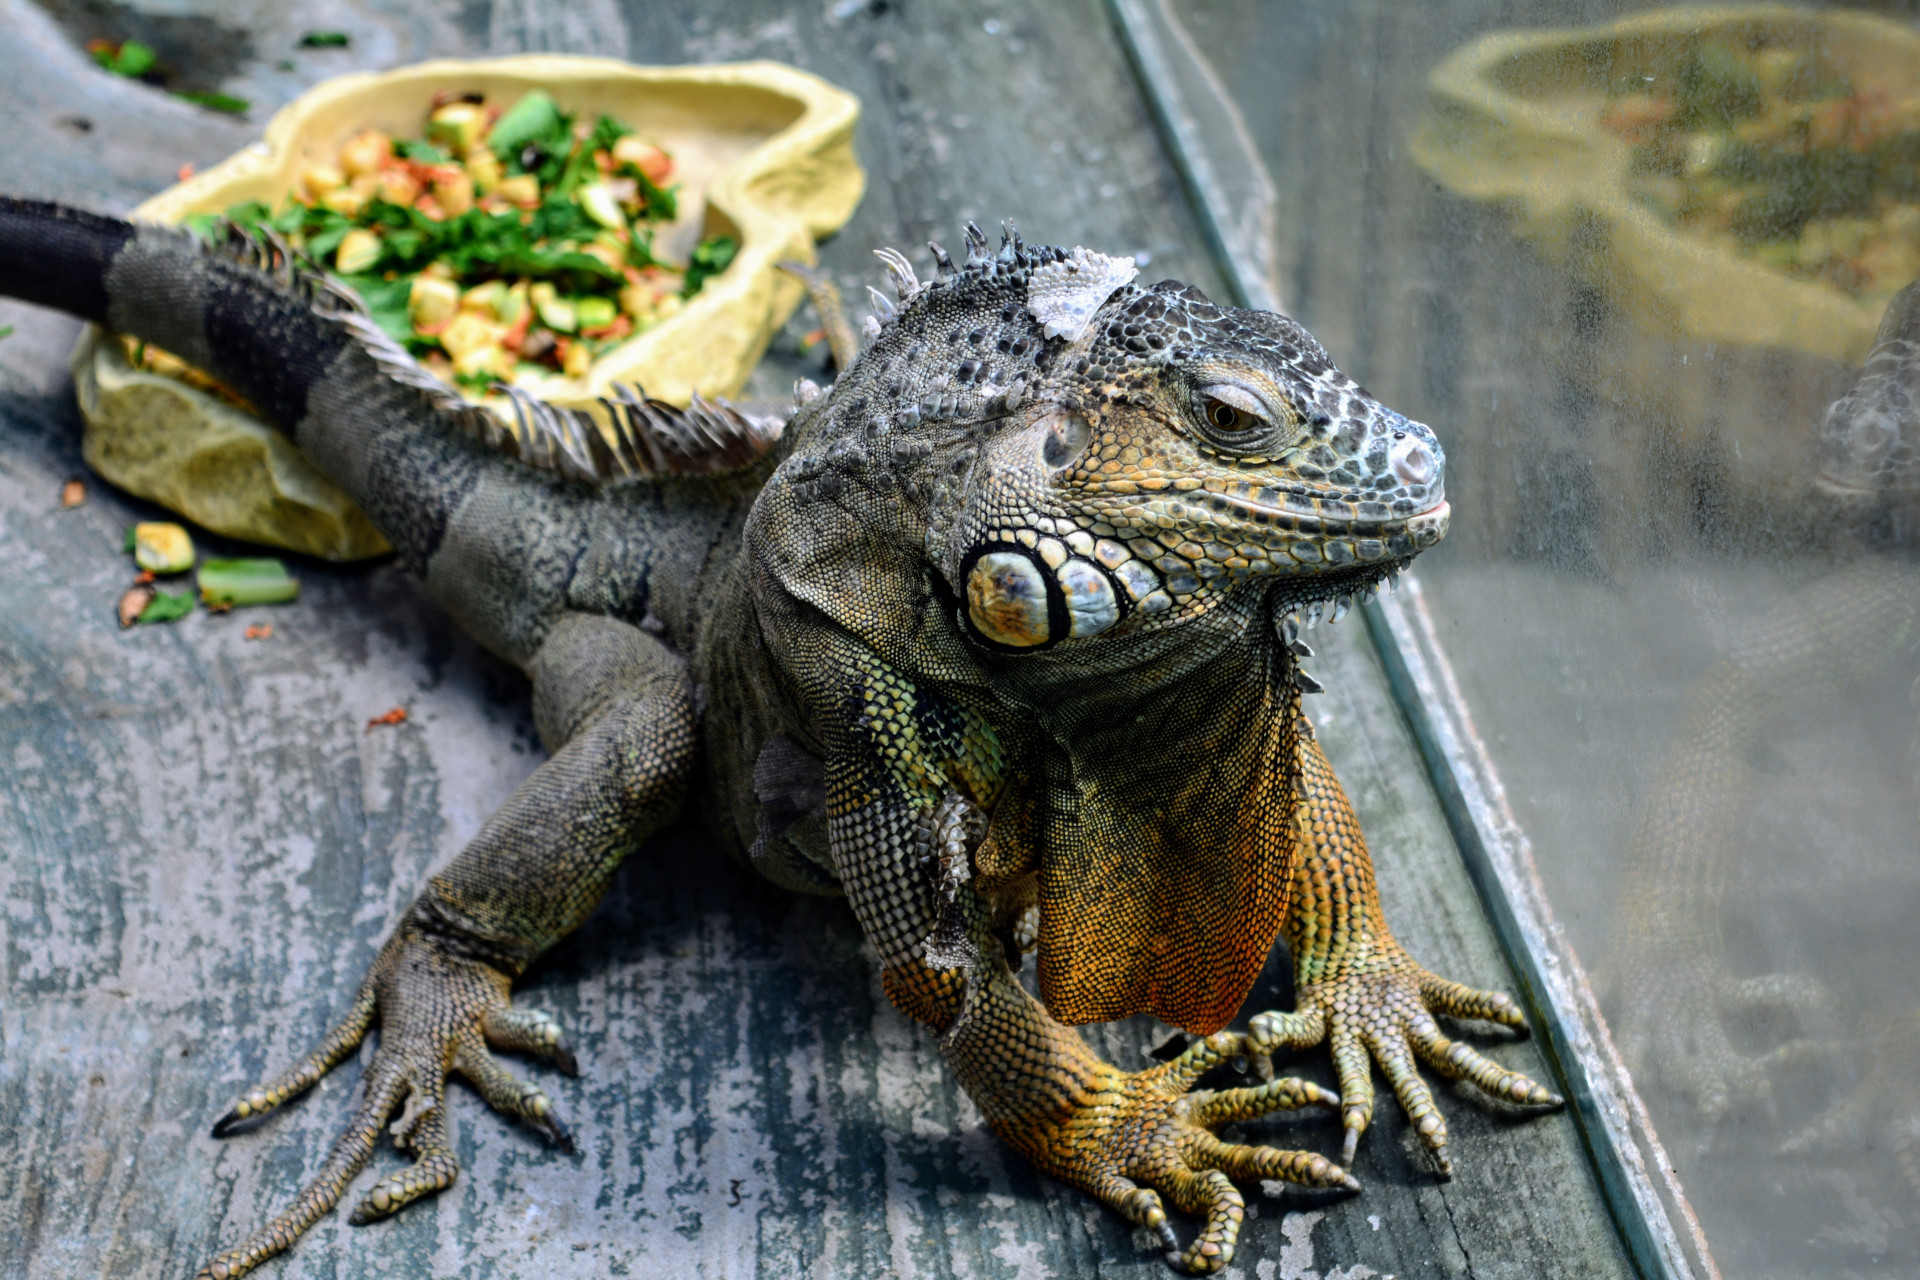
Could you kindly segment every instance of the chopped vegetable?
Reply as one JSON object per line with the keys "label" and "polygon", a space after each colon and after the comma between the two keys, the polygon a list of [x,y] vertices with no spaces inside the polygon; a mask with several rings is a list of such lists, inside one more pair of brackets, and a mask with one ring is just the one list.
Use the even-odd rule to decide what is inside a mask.
{"label": "chopped vegetable", "polygon": [[156,593],[152,587],[144,584],[137,584],[126,591],[120,598],[115,609],[119,623],[123,629],[134,625],[154,598]]}
{"label": "chopped vegetable", "polygon": [[367,731],[371,732],[375,727],[399,725],[407,720],[408,714],[404,707],[396,707],[367,721]]}
{"label": "chopped vegetable", "polygon": [[[436,373],[481,396],[497,381],[533,385],[549,373],[585,378],[595,358],[621,341],[673,316],[688,297],[733,260],[738,246],[722,236],[703,241],[683,272],[654,257],[655,229],[677,216],[673,157],[609,117],[577,118],[536,89],[501,110],[478,94],[439,96],[425,122],[425,140],[406,140],[378,130],[363,131],[301,171],[289,203],[276,211],[256,202],[232,207],[225,216],[246,228],[271,228],[309,256],[329,265],[361,295],[374,321]],[[211,235],[214,218],[196,215],[187,225]]]}
{"label": "chopped vegetable", "polygon": [[479,103],[463,102],[450,103],[436,109],[428,119],[428,140],[456,155],[464,155],[479,146],[487,130],[488,120],[486,111]]}
{"label": "chopped vegetable", "polygon": [[191,102],[208,109],[226,114],[243,115],[251,108],[250,100],[219,92],[173,91],[172,96]]}
{"label": "chopped vegetable", "polygon": [[223,610],[239,606],[284,603],[297,599],[299,584],[288,572],[284,563],[276,558],[246,558],[226,559],[210,558],[202,564],[198,576],[200,596],[210,609]]}
{"label": "chopped vegetable", "polygon": [[304,34],[299,41],[300,48],[347,48],[350,44],[350,37],[346,33],[334,31],[312,31]]}
{"label": "chopped vegetable", "polygon": [[61,507],[66,508],[72,508],[82,504],[86,498],[86,490],[84,482],[77,478],[67,480],[63,485],[61,492]]}
{"label": "chopped vegetable", "polygon": [[[88,42],[87,48],[97,64],[115,75],[160,84],[164,78],[157,64],[157,57],[153,49],[140,42],[131,40],[118,43],[102,39],[96,39]],[[248,100],[218,92],[169,90],[173,96],[219,112],[242,115],[252,106]],[[190,173],[190,169],[181,174],[182,181]]]}
{"label": "chopped vegetable", "polygon": [[274,627],[270,624],[256,624],[245,627],[244,638],[250,641],[271,638],[274,633]]}
{"label": "chopped vegetable", "polygon": [[195,551],[191,538],[181,525],[163,522],[145,522],[134,525],[131,536],[133,556],[142,569],[159,574],[182,573],[194,565]]}
{"label": "chopped vegetable", "polygon": [[701,288],[709,278],[722,272],[730,265],[738,250],[738,243],[729,237],[713,237],[702,241],[697,247],[685,275],[684,296],[691,296]]}
{"label": "chopped vegetable", "polygon": [[88,41],[87,49],[98,65],[116,75],[134,79],[142,78],[155,69],[157,59],[153,50],[142,43],[129,40],[118,44],[102,39]]}
{"label": "chopped vegetable", "polygon": [[151,598],[137,616],[137,622],[144,624],[172,621],[186,616],[192,612],[194,607],[194,598],[191,592],[170,593],[146,587],[134,589],[151,593]]}
{"label": "chopped vegetable", "polygon": [[488,139],[489,147],[505,162],[518,162],[526,147],[537,144],[556,146],[568,135],[568,124],[551,97],[539,89],[524,95],[495,122]]}

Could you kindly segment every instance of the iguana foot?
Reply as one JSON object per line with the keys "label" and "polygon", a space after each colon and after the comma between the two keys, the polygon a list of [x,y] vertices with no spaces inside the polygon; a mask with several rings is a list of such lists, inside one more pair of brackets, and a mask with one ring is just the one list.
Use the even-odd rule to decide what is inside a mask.
{"label": "iguana foot", "polygon": [[571,1075],[578,1068],[555,1023],[546,1014],[509,1007],[510,980],[497,969],[460,953],[440,938],[403,928],[377,960],[350,1013],[316,1050],[287,1072],[248,1092],[214,1127],[213,1136],[223,1137],[262,1118],[314,1084],[358,1047],[377,1017],[382,1025],[380,1045],[362,1080],[362,1102],[316,1176],[288,1208],[235,1249],[218,1254],[199,1271],[197,1280],[232,1280],[290,1247],[301,1233],[332,1208],[372,1153],[381,1128],[396,1109],[400,1114],[391,1127],[396,1145],[413,1153],[414,1163],[377,1183],[352,1212],[356,1226],[391,1214],[410,1202],[451,1185],[460,1172],[447,1131],[443,1101],[446,1078],[454,1070],[467,1078],[495,1110],[527,1121],[571,1153],[572,1139],[541,1088],[513,1077],[493,1059],[488,1047],[546,1055]]}
{"label": "iguana foot", "polygon": [[1446,1078],[1470,1080],[1489,1096],[1515,1104],[1559,1107],[1565,1100],[1523,1074],[1507,1070],[1464,1043],[1448,1039],[1436,1024],[1434,1013],[1490,1022],[1525,1031],[1525,1018],[1511,998],[1501,992],[1479,990],[1439,978],[1407,960],[1397,967],[1350,974],[1302,986],[1297,1013],[1269,1012],[1254,1016],[1246,1039],[1249,1056],[1269,1075],[1272,1052],[1282,1049],[1305,1049],[1328,1041],[1340,1080],[1345,1134],[1340,1166],[1351,1168],[1360,1137],[1371,1121],[1374,1098],[1370,1063],[1377,1060],[1443,1176],[1451,1176],[1446,1124],[1415,1064],[1419,1059]]}
{"label": "iguana foot", "polygon": [[1870,1044],[1864,1046],[1865,1077],[1817,1121],[1786,1140],[1778,1149],[1781,1155],[1800,1160],[1820,1151],[1832,1152],[1856,1161],[1864,1149],[1883,1143],[1916,1197],[1920,1197],[1920,1010],[1912,1010],[1884,1022]]}
{"label": "iguana foot", "polygon": [[1785,973],[1736,980],[1719,966],[1682,952],[1643,958],[1634,970],[1636,979],[1615,988],[1623,993],[1614,1018],[1615,1036],[1627,1065],[1643,1083],[1673,1092],[1690,1105],[1711,1138],[1711,1129],[1737,1111],[1757,1107],[1772,1108],[1774,1070],[1831,1055],[1835,1047],[1810,1038],[1791,1038],[1762,1053],[1744,1052],[1735,1042],[1734,1026],[1743,1016],[1802,1017],[1831,1004],[1831,996],[1814,980]]}
{"label": "iguana foot", "polygon": [[[1285,1077],[1250,1088],[1189,1092],[1191,1085],[1213,1067],[1247,1052],[1243,1035],[1223,1031],[1198,1042],[1164,1066],[1130,1074],[1100,1063],[1102,1076],[1082,1096],[1082,1105],[1049,1136],[1040,1164],[1056,1175],[1084,1187],[1128,1219],[1157,1233],[1166,1246],[1168,1263],[1194,1274],[1212,1274],[1233,1258],[1246,1204],[1234,1181],[1280,1180],[1310,1187],[1359,1190],[1359,1183],[1332,1161],[1317,1153],[1224,1142],[1211,1132],[1212,1127],[1310,1105],[1339,1106],[1340,1098],[1308,1081]],[[1182,1251],[1167,1217],[1163,1193],[1179,1211],[1205,1219],[1199,1235]]]}

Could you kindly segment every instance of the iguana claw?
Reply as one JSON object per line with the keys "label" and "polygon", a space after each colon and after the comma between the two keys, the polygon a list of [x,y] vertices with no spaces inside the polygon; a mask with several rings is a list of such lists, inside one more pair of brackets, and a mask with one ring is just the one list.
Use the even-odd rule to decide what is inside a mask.
{"label": "iguana claw", "polygon": [[1253,1017],[1247,1039],[1249,1052],[1266,1058],[1279,1049],[1300,1050],[1328,1041],[1340,1079],[1345,1133],[1339,1166],[1350,1169],[1373,1112],[1372,1060],[1379,1063],[1443,1178],[1451,1176],[1446,1123],[1416,1065],[1417,1059],[1448,1079],[1468,1079],[1491,1097],[1514,1104],[1559,1108],[1565,1100],[1526,1076],[1500,1066],[1464,1043],[1443,1036],[1432,1014],[1493,1022],[1525,1032],[1524,1016],[1509,996],[1448,981],[1419,968],[1402,955],[1399,965],[1340,976],[1302,987],[1299,1012],[1267,1012]]}
{"label": "iguana claw", "polygon": [[[1233,1258],[1245,1211],[1245,1201],[1234,1183],[1279,1180],[1310,1187],[1357,1191],[1360,1183],[1332,1161],[1314,1152],[1223,1142],[1210,1131],[1216,1126],[1310,1105],[1338,1107],[1341,1098],[1303,1078],[1280,1078],[1255,1087],[1189,1092],[1191,1084],[1212,1068],[1249,1051],[1244,1035],[1224,1031],[1197,1042],[1165,1066],[1129,1074],[1101,1064],[1109,1078],[1097,1084],[1097,1099],[1076,1113],[1054,1135],[1042,1165],[1061,1178],[1078,1183],[1131,1221],[1155,1232],[1164,1244],[1168,1263],[1191,1274],[1213,1274]],[[1198,1236],[1182,1250],[1167,1215],[1163,1194],[1181,1211],[1205,1219]]]}
{"label": "iguana claw", "polygon": [[494,1060],[490,1048],[547,1055],[571,1075],[579,1068],[555,1021],[546,1014],[508,1006],[509,978],[491,966],[460,954],[440,939],[403,928],[380,956],[347,1017],[301,1063],[245,1094],[213,1128],[214,1137],[223,1137],[252,1126],[321,1079],[358,1047],[378,1016],[383,1038],[364,1076],[362,1101],[319,1172],[288,1208],[235,1249],[218,1254],[201,1269],[196,1280],[234,1280],[290,1246],[312,1223],[331,1210],[370,1156],[390,1115],[400,1112],[390,1127],[396,1145],[414,1153],[413,1163],[376,1183],[354,1209],[349,1220],[357,1226],[388,1216],[413,1201],[451,1186],[460,1173],[445,1121],[444,1086],[450,1071],[464,1075],[493,1109],[538,1127],[562,1150],[573,1153],[573,1139],[542,1088],[514,1077]]}

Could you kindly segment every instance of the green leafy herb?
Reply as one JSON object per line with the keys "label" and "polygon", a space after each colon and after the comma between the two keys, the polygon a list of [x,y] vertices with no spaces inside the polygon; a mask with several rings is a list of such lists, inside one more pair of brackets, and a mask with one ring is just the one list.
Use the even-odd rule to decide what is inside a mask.
{"label": "green leafy herb", "polygon": [[682,294],[689,297],[698,292],[710,278],[723,272],[730,264],[738,252],[738,243],[730,237],[716,236],[702,240],[696,248],[688,264]]}
{"label": "green leafy herb", "polygon": [[198,578],[201,597],[209,607],[225,609],[237,606],[283,603],[294,600],[298,596],[299,584],[288,572],[284,563],[276,558],[246,558],[220,559],[210,558],[202,563]]}
{"label": "green leafy herb", "polygon": [[235,115],[243,115],[250,109],[251,103],[246,99],[218,92],[174,91],[173,96],[217,112]]}
{"label": "green leafy herb", "polygon": [[4,326],[0,326],[0,339],[4,339],[11,336],[14,332],[15,327],[10,324]]}
{"label": "green leafy herb", "polygon": [[311,31],[304,34],[299,41],[299,46],[303,48],[347,48],[351,43],[349,35],[343,32],[331,31]]}
{"label": "green leafy herb", "polygon": [[550,96],[538,89],[527,93],[495,122],[487,140],[488,144],[512,172],[526,172],[521,159],[529,146],[538,146],[544,158],[558,152],[561,157],[565,157],[570,139],[568,123]]}
{"label": "green leafy herb", "polygon": [[405,159],[424,165],[439,165],[449,163],[452,158],[446,151],[430,143],[421,141],[399,140],[394,143],[394,150]]}
{"label": "green leafy herb", "polygon": [[136,527],[130,526],[126,531],[123,543],[123,552],[129,554],[133,553],[136,547],[137,541]]}
{"label": "green leafy herb", "polygon": [[648,215],[661,221],[673,221],[677,216],[677,188],[660,188],[635,167],[629,166],[628,171],[635,179],[644,198]]}
{"label": "green leafy herb", "polygon": [[397,275],[392,281],[370,273],[345,277],[345,281],[359,293],[375,323],[391,337],[404,343],[415,338],[408,309],[411,280]]}
{"label": "green leafy herb", "polygon": [[97,40],[89,43],[88,48],[98,65],[114,74],[138,80],[155,69],[157,59],[153,49],[139,42],[130,40],[116,45],[109,41]]}
{"label": "green leafy herb", "polygon": [[192,592],[175,593],[156,591],[150,601],[136,618],[137,623],[146,624],[172,621],[186,616],[193,611],[195,602]]}

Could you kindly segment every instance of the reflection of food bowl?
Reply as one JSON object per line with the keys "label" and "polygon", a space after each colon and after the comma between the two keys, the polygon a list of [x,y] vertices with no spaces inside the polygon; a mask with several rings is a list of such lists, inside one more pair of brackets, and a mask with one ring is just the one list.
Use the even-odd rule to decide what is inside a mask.
{"label": "reflection of food bowl", "polygon": [[[659,238],[663,253],[687,254],[703,235],[728,234],[741,244],[737,257],[676,315],[600,356],[583,379],[557,379],[544,391],[552,400],[589,399],[613,383],[635,383],[662,400],[736,394],[777,329],[801,300],[802,288],[773,265],[783,257],[812,261],[814,239],[841,226],[858,202],[864,179],[851,151],[858,101],[816,78],[777,64],[648,69],[611,60],[538,55],[483,61],[443,61],[330,81],[289,104],[270,122],[264,140],[140,206],[135,216],[166,223],[255,199],[277,207],[307,168],[332,159],[346,139],[370,127],[407,137],[418,134],[435,94],[479,93],[507,102],[542,87],[567,111],[610,115],[654,138],[673,155],[682,187],[678,221]],[[384,547],[363,517],[278,434],[225,402],[171,378],[130,368],[120,345],[89,332],[75,351],[75,377],[87,426],[85,458],[109,480],[223,533],[337,559],[377,554]]]}
{"label": "reflection of food bowl", "polygon": [[1590,281],[1653,330],[1705,341],[1785,348],[1853,364],[1864,358],[1886,301],[1920,269],[1920,36],[1902,25],[1864,14],[1750,7],[1658,10],[1597,28],[1492,34],[1454,53],[1430,77],[1431,109],[1413,138],[1413,158],[1439,182],[1462,195],[1513,205],[1523,233],[1551,253],[1565,255],[1579,234],[1598,223],[1607,237],[1607,277]]}

